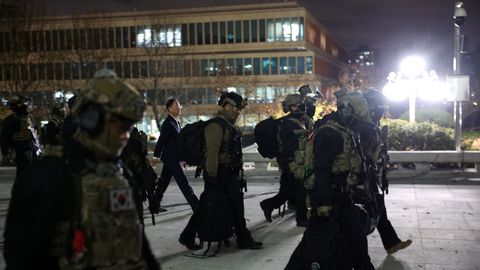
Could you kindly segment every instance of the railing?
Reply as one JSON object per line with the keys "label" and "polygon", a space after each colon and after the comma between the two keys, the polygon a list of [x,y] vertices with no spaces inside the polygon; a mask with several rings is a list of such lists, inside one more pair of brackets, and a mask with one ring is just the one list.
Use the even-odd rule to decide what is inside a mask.
{"label": "railing", "polygon": [[[405,162],[412,163],[468,163],[475,164],[475,168],[477,172],[480,172],[480,151],[389,151],[390,162],[397,162],[401,163]],[[248,147],[244,148],[244,161],[248,164],[253,162],[255,167],[255,172],[260,174],[260,171],[267,170],[275,160],[264,158],[258,153],[256,145],[255,144]]]}

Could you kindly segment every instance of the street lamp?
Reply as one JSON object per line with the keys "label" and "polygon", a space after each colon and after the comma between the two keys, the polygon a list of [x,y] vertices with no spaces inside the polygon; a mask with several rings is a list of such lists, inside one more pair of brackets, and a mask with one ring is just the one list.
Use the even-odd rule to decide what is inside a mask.
{"label": "street lamp", "polygon": [[409,122],[414,123],[415,121],[416,91],[417,93],[417,82],[416,78],[425,71],[425,62],[423,58],[419,56],[411,56],[406,58],[401,62],[400,69],[402,73],[406,75],[409,79],[407,83],[409,84],[408,90],[409,94]]}
{"label": "street lamp", "polygon": [[[463,2],[459,1],[455,3],[454,16],[454,48],[453,67],[454,75],[460,75],[460,64],[461,40],[461,36],[460,27],[465,23],[467,15],[465,10],[463,7]],[[462,105],[461,101],[454,100],[454,114],[455,130],[454,128],[455,147],[457,151],[461,150],[462,116]]]}
{"label": "street lamp", "polygon": [[417,97],[426,100],[434,101],[445,100],[449,93],[447,84],[439,79],[434,69],[428,72],[425,69],[426,65],[424,59],[418,56],[412,56],[402,60],[400,67],[401,71],[396,73],[392,71],[387,78],[388,82],[383,89],[383,93],[391,100],[399,101],[409,98],[409,122],[415,122],[415,109]]}

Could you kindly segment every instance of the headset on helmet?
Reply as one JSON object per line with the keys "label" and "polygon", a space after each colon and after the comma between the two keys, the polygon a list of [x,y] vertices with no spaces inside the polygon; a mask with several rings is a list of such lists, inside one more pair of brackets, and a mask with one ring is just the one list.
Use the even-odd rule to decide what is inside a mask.
{"label": "headset on helmet", "polygon": [[72,111],[77,115],[80,128],[88,133],[92,137],[98,135],[103,129],[106,114],[111,114],[131,122],[135,122],[140,121],[143,117],[146,105],[144,100],[140,94],[130,85],[120,80],[113,71],[104,69],[96,72],[95,77],[87,83],[86,87],[79,93],[75,101]]}

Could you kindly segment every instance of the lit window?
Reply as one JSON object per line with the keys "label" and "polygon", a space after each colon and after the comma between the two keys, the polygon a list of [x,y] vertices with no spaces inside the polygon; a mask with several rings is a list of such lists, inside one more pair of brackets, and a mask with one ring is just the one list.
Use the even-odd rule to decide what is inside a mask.
{"label": "lit window", "polygon": [[292,41],[295,41],[300,40],[300,36],[299,38],[300,32],[300,26],[298,22],[299,18],[297,16],[296,18],[292,18],[291,28],[292,34]]}
{"label": "lit window", "polygon": [[273,21],[273,19],[268,19],[267,22],[267,41],[269,42],[273,42],[275,37],[275,25]]}
{"label": "lit window", "polygon": [[137,41],[138,47],[143,47],[144,45],[145,36],[144,33],[139,32],[137,35]]}
{"label": "lit window", "polygon": [[311,56],[307,56],[306,59],[306,68],[307,74],[312,74],[313,72],[313,57]]}
{"label": "lit window", "polygon": [[[144,34],[145,46],[149,47],[151,46],[152,36],[152,32],[150,28],[146,28],[144,31]],[[138,37],[137,39],[137,44],[138,42]]]}
{"label": "lit window", "polygon": [[168,28],[167,35],[166,33],[167,43],[169,47],[173,47],[175,45],[174,42],[174,27],[171,25],[169,25]]}
{"label": "lit window", "polygon": [[162,25],[160,29],[160,34],[159,32],[160,40],[160,45],[166,45],[167,43],[167,31],[166,26]]}
{"label": "lit window", "polygon": [[282,29],[283,31],[283,40],[286,41],[291,41],[292,39],[292,30],[289,18],[284,18],[283,21]]}
{"label": "lit window", "polygon": [[[174,46],[181,46],[182,42],[181,27],[181,25],[179,24],[177,25],[175,25],[174,40],[175,38]],[[145,33],[147,40],[147,32],[146,35]]]}

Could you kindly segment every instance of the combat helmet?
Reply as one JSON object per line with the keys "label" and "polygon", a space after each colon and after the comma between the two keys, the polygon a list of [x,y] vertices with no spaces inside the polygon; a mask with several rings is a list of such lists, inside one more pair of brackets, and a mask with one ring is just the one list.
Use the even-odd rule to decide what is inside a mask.
{"label": "combat helmet", "polygon": [[24,116],[28,115],[27,106],[27,100],[29,99],[23,96],[19,96],[15,95],[16,96],[11,96],[8,100],[7,105],[9,109],[10,109],[19,115],[24,115]]}
{"label": "combat helmet", "polygon": [[387,103],[387,99],[384,94],[377,90],[372,88],[370,88],[364,95],[364,96],[371,111],[373,111],[380,107],[383,109]]}
{"label": "combat helmet", "polygon": [[284,103],[287,108],[291,108],[289,107],[295,105],[297,106],[304,103],[304,98],[299,94],[290,94],[286,96]]}
{"label": "combat helmet", "polygon": [[386,107],[387,101],[387,99],[384,94],[379,91],[372,88],[371,87],[364,95],[365,98],[369,107],[372,119],[375,122],[379,121],[382,117]]}
{"label": "combat helmet", "polygon": [[340,116],[349,124],[355,120],[362,120],[366,121],[370,120],[370,113],[369,108],[365,99],[361,93],[362,92],[354,91],[345,94],[337,98],[337,110]]}
{"label": "combat helmet", "polygon": [[72,111],[79,117],[79,126],[87,130],[99,127],[99,123],[107,113],[128,121],[137,122],[142,119],[146,108],[146,104],[142,96],[130,85],[120,80],[114,72],[105,68],[96,72],[94,78],[88,82],[85,88],[77,95]]}
{"label": "combat helmet", "polygon": [[219,99],[218,104],[219,106],[223,106],[227,103],[228,103],[238,108],[239,109],[243,109],[247,105],[247,101],[240,95],[234,92],[222,92],[222,93]]}

